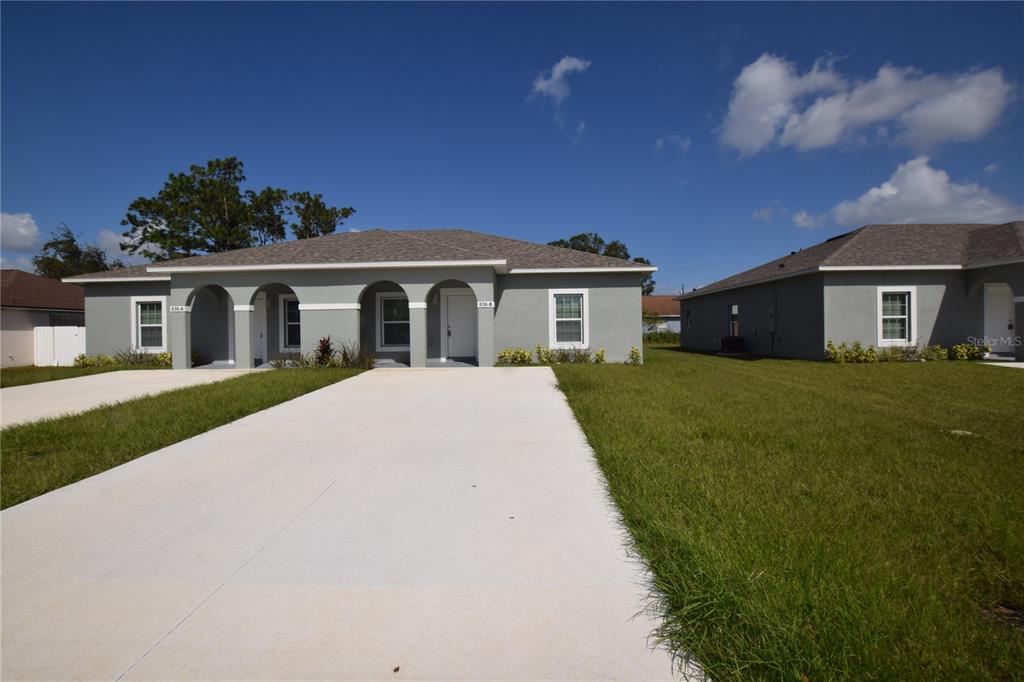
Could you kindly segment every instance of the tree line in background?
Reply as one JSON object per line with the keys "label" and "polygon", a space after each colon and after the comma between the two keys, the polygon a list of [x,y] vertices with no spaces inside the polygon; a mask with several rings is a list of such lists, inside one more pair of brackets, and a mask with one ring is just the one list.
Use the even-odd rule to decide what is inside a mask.
{"label": "tree line in background", "polygon": [[[192,165],[187,173],[170,173],[163,187],[154,197],[138,197],[131,203],[121,224],[126,227],[121,250],[153,260],[169,260],[285,241],[289,229],[296,240],[334,233],[356,210],[351,207],[332,207],[324,201],[322,194],[305,191],[291,192],[282,188],[267,187],[259,191],[241,188],[246,179],[243,162],[234,157],[209,160],[205,165]],[[122,267],[126,264],[118,258],[111,258],[97,245],[78,241],[72,229],[62,224],[32,260],[36,273],[45,277],[58,278]]]}
{"label": "tree line in background", "polygon": [[[606,242],[599,234],[590,232],[576,234],[568,239],[561,239],[549,242],[548,245],[584,252],[627,260],[647,265],[652,264],[648,259],[640,257],[631,258],[628,248],[623,242],[616,240]],[[641,280],[642,295],[649,295],[653,293],[655,288],[655,281],[651,273],[646,273]]]}

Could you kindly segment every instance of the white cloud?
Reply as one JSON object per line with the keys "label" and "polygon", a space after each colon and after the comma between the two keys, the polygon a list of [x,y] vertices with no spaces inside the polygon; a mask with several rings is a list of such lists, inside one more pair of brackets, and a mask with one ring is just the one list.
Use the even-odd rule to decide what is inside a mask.
{"label": "white cloud", "polygon": [[559,60],[548,72],[542,72],[535,77],[532,87],[531,94],[549,97],[553,100],[556,106],[560,106],[569,96],[570,92],[568,81],[568,76],[573,73],[586,71],[590,66],[592,62],[576,57],[566,56]]}
{"label": "white cloud", "polygon": [[120,245],[130,241],[118,233],[106,228],[102,228],[97,234],[97,245],[107,254],[108,260],[119,259],[127,265],[136,265],[148,263],[148,259],[138,254],[133,255],[121,250]]}
{"label": "white cloud", "polygon": [[735,81],[731,100],[720,134],[720,141],[746,155],[757,153],[774,144],[806,150],[828,147],[854,139],[867,141],[871,136],[892,137],[900,143],[919,149],[926,149],[944,142],[976,139],[993,129],[1010,100],[1015,86],[1006,80],[999,68],[955,74],[925,74],[912,67],[882,66],[872,80],[849,81],[836,72],[834,61],[817,60],[809,72],[800,75],[795,64],[781,57],[767,53],[743,69]]}
{"label": "white cloud", "polygon": [[677,134],[670,134],[655,140],[655,151],[658,153],[670,148],[676,149],[685,154],[690,149],[691,143],[691,139]]}
{"label": "white cloud", "polygon": [[39,242],[40,234],[39,229],[32,215],[28,213],[13,213],[1,212],[0,217],[0,247],[7,251],[24,252],[33,251]]}
{"label": "white cloud", "polygon": [[780,201],[776,200],[752,213],[752,220],[757,221],[770,221],[775,217],[776,213],[783,214],[787,213],[788,211],[784,206],[780,206]]}
{"label": "white cloud", "polygon": [[828,216],[820,215],[814,215],[802,210],[793,214],[792,219],[794,224],[799,227],[806,229],[813,229],[822,225],[826,220]]}
{"label": "white cloud", "polygon": [[876,223],[944,222],[999,223],[1024,218],[1024,207],[996,194],[975,183],[957,183],[952,181],[947,172],[930,166],[928,157],[920,156],[898,166],[888,181],[870,189],[858,198],[839,203],[832,210],[833,219],[841,225],[856,225]]}
{"label": "white cloud", "polygon": [[989,175],[992,175],[998,172],[1000,168],[1000,164],[998,162],[994,162],[984,167],[984,172]]}

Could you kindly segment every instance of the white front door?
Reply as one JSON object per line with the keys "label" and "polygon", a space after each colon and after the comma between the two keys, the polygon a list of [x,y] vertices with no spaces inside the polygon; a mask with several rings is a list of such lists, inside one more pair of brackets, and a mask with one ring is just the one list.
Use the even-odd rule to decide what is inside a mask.
{"label": "white front door", "polygon": [[477,313],[475,296],[470,293],[446,293],[443,297],[444,315],[442,320],[446,329],[442,329],[446,345],[444,349],[444,356],[459,358],[476,356],[477,334]]}
{"label": "white front door", "polygon": [[266,324],[267,310],[267,301],[265,292],[259,292],[254,299],[253,303],[254,307],[252,318],[251,334],[252,338],[253,358],[254,362],[264,363],[268,361],[267,354]]}
{"label": "white front door", "polygon": [[1013,353],[1014,321],[1014,304],[1012,291],[1006,283],[985,283],[984,288],[984,334],[987,343],[991,344],[993,353]]}

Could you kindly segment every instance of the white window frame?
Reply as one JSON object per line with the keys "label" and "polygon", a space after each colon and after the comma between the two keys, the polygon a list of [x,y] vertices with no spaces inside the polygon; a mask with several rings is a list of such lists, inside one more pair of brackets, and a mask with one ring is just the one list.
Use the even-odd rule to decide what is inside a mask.
{"label": "white window frame", "polygon": [[[168,313],[167,296],[133,296],[130,298],[131,340],[131,348],[148,353],[162,353],[167,351],[168,339],[168,330],[167,317]],[[161,303],[162,346],[158,347],[142,347],[139,329],[139,317],[138,312],[140,303],[155,303]]]}
{"label": "white window frame", "polygon": [[300,329],[300,346],[287,346],[287,330],[286,305],[287,301],[293,300],[299,302],[296,294],[282,294],[278,296],[279,310],[279,348],[281,353],[301,352],[301,330],[302,324],[301,305],[299,309],[300,317],[299,325]]}
{"label": "white window frame", "polygon": [[[584,349],[589,348],[590,341],[589,324],[590,320],[589,309],[589,289],[548,289],[549,318],[549,348],[570,349]],[[557,342],[557,335],[555,295],[582,295],[582,342]]]}
{"label": "white window frame", "polygon": [[[377,292],[376,297],[376,350],[382,352],[393,352],[410,351],[410,345],[384,345],[384,338],[383,301],[387,299],[397,299],[409,301],[406,292],[396,291],[388,291],[386,292]],[[408,323],[410,331],[410,341],[412,337],[411,312],[414,306],[410,303],[409,307],[410,313],[410,318]]]}
{"label": "white window frame", "polygon": [[[877,286],[876,311],[877,335],[877,347],[885,347],[916,345],[918,336],[917,329],[917,297],[916,286],[894,286]],[[908,339],[883,339],[883,294],[905,294],[909,295],[908,308],[909,319],[907,327]]]}

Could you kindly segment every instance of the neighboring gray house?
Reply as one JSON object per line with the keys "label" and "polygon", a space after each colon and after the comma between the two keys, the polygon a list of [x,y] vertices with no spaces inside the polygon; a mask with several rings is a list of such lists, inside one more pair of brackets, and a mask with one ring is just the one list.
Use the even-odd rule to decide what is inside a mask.
{"label": "neighboring gray house", "polygon": [[996,357],[1024,359],[1024,346],[1015,322],[1024,320],[1024,221],[1002,224],[933,224],[869,225],[679,296],[682,319],[681,347],[708,352],[738,347],[756,355],[822,359],[827,340],[876,346],[989,343]]}
{"label": "neighboring gray house", "polygon": [[107,354],[132,347],[154,352],[172,351],[174,368],[187,368],[194,350],[201,364],[252,367],[287,354],[311,352],[321,337],[331,336],[336,342],[361,344],[380,360],[413,366],[465,364],[493,366],[497,352],[506,347],[605,348],[609,361],[625,361],[632,346],[641,346],[641,277],[655,268],[622,260],[462,230],[385,231],[369,230],[280,243],[67,278],[63,281],[84,285],[88,354]]}

